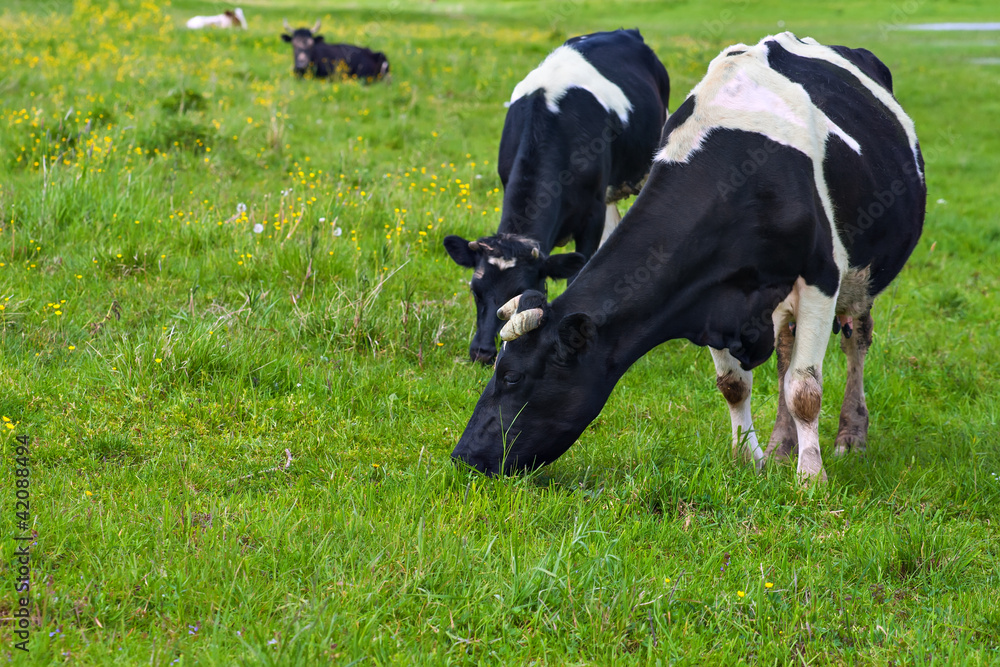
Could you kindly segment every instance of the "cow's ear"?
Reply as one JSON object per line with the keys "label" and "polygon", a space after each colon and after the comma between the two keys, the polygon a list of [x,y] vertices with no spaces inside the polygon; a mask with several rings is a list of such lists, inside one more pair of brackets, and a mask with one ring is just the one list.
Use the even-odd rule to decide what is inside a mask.
{"label": "cow's ear", "polygon": [[478,262],[478,253],[470,248],[470,242],[462,237],[455,235],[449,235],[444,240],[444,246],[446,250],[451,257],[458,265],[470,268],[475,268]]}
{"label": "cow's ear", "polygon": [[292,36],[284,32],[281,36],[282,40],[286,42],[291,42],[292,40]]}
{"label": "cow's ear", "polygon": [[573,360],[580,354],[592,348],[596,342],[597,336],[596,327],[588,314],[579,312],[569,314],[562,319],[558,326],[558,333],[559,339],[557,347],[557,353],[560,359],[565,362]]}
{"label": "cow's ear", "polygon": [[315,43],[320,43],[324,41],[324,39],[322,35],[313,35],[313,39]]}
{"label": "cow's ear", "polygon": [[545,260],[543,268],[544,274],[555,279],[565,279],[574,275],[583,267],[587,260],[581,253],[574,252],[572,253],[563,253],[555,255],[551,255]]}

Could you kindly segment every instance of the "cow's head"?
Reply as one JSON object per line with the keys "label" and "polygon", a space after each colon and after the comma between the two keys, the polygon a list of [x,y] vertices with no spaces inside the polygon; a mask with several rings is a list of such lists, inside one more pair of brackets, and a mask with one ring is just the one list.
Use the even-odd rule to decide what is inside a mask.
{"label": "cow's head", "polygon": [[597,328],[586,313],[560,314],[546,302],[543,293],[531,291],[511,300],[498,311],[498,316],[508,320],[500,334],[505,342],[497,358],[494,374],[476,405],[474,412],[451,456],[489,475],[530,469],[554,461],[572,445],[586,427],[600,412],[615,385],[597,351]]}
{"label": "cow's head", "polygon": [[285,32],[281,36],[282,40],[292,44],[294,57],[294,69],[297,74],[304,74],[309,67],[314,44],[323,42],[323,36],[318,34],[321,23],[318,18],[312,29],[300,28],[293,31],[287,20],[283,21]]}
{"label": "cow's head", "polygon": [[241,8],[238,7],[234,10],[225,10],[224,15],[229,18],[230,27],[240,26],[243,30],[247,29],[247,24],[245,16]]}
{"label": "cow's head", "polygon": [[486,364],[492,363],[496,355],[495,339],[503,323],[496,316],[497,309],[513,297],[529,290],[544,292],[546,278],[564,279],[574,275],[587,261],[581,253],[567,253],[547,256],[540,251],[537,242],[522,236],[510,234],[500,234],[472,241],[453,235],[444,238],[445,249],[458,265],[474,269],[470,286],[475,302],[477,313],[476,332],[470,345],[470,359]]}

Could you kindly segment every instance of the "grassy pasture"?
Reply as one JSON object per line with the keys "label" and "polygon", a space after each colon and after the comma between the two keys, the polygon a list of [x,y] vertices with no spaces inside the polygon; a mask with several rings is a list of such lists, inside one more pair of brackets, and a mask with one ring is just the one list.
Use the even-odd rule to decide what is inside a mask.
{"label": "grassy pasture", "polygon": [[[733,664],[737,663],[1000,664],[1000,426],[994,353],[1000,341],[1000,164],[999,33],[909,32],[900,23],[999,19],[988,2],[536,2],[309,3],[293,0],[246,0],[247,32],[187,32],[183,20],[227,8],[219,2],[6,1],[0,9],[0,437],[0,617],[14,608],[14,437],[31,440],[32,572],[30,654],[15,650],[12,626],[0,625],[0,659],[18,664]],[[685,343],[668,343],[640,360],[621,382],[601,416],[559,462],[528,478],[490,480],[455,469],[447,458],[490,372],[464,361],[474,317],[463,271],[440,248],[446,233],[474,236],[495,228],[501,199],[495,162],[505,100],[517,81],[566,36],[637,25],[670,71],[675,109],[721,47],[779,31],[779,23],[797,34],[873,50],[893,71],[897,96],[917,123],[927,162],[929,205],[924,236],[903,274],[876,305],[876,339],[866,364],[871,443],[866,456],[831,458],[846,366],[834,341],[827,355],[822,430],[829,484],[802,491],[788,468],[772,467],[759,477],[729,461],[729,420],[708,353]],[[327,40],[364,43],[389,54],[392,83],[296,81],[291,75],[291,48],[278,40],[282,18],[308,26],[320,15]],[[755,375],[755,421],[766,437],[773,421],[777,394],[773,360]]]}

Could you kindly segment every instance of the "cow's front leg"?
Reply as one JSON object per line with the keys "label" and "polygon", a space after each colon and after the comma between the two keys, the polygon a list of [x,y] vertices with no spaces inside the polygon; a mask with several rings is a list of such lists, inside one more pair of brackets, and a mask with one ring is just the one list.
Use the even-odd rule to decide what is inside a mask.
{"label": "cow's front leg", "polygon": [[795,424],[798,443],[798,475],[802,484],[826,480],[819,442],[819,420],[822,397],[822,364],[830,334],[830,325],[836,310],[836,295],[826,296],[819,288],[808,285],[800,278],[796,282],[791,294],[776,309],[773,316],[776,332],[792,318],[796,321],[796,329],[790,362],[783,381],[786,404]]}
{"label": "cow's front leg", "polygon": [[602,237],[607,211],[607,207],[602,199],[591,201],[584,220],[574,236],[575,250],[583,255],[589,260],[597,250],[602,241]]}
{"label": "cow's front leg", "polygon": [[870,309],[862,316],[854,319],[853,333],[849,339],[846,335],[841,337],[841,347],[847,358],[847,377],[844,400],[841,411],[835,450],[837,456],[843,455],[851,451],[865,451],[869,421],[869,415],[865,399],[863,378],[865,357],[872,341],[873,329],[873,321]]}
{"label": "cow's front leg", "polygon": [[777,361],[779,398],[775,425],[770,437],[765,457],[780,460],[787,460],[790,455],[797,451],[797,436],[795,424],[788,409],[785,397],[784,381],[790,363],[794,339],[794,334],[786,323],[778,329],[775,346]]}
{"label": "cow's front leg", "polygon": [[752,372],[743,370],[738,361],[726,350],[710,349],[717,372],[717,386],[727,402],[731,418],[733,439],[732,452],[734,458],[743,462],[753,461],[757,470],[763,465],[764,454],[759,444],[752,422],[751,405],[752,381]]}
{"label": "cow's front leg", "polygon": [[606,211],[603,230],[599,245],[603,245],[610,235],[621,221],[621,216],[615,202],[606,203]]}

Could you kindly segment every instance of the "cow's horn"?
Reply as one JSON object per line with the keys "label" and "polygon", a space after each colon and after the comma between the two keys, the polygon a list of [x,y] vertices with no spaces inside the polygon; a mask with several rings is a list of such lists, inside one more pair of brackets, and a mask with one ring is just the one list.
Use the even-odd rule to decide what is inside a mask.
{"label": "cow's horn", "polygon": [[291,26],[288,22],[286,18],[283,18],[283,22],[284,28],[287,33],[292,33],[293,31]]}
{"label": "cow's horn", "polygon": [[468,246],[470,250],[474,252],[478,252],[480,249],[480,244],[476,241],[469,241]]}
{"label": "cow's horn", "polygon": [[533,249],[532,247],[531,255],[532,259],[538,259],[540,254],[539,248],[535,247]]}
{"label": "cow's horn", "polygon": [[318,18],[314,26],[311,31],[314,35],[319,32],[321,24],[321,20],[319,19]]}
{"label": "cow's horn", "polygon": [[544,314],[543,308],[533,308],[528,310],[516,313],[501,330],[500,337],[503,341],[511,341],[532,330],[536,329],[539,325]]}
{"label": "cow's horn", "polygon": [[517,295],[504,304],[502,307],[497,310],[497,318],[507,321],[516,313],[522,295]]}

